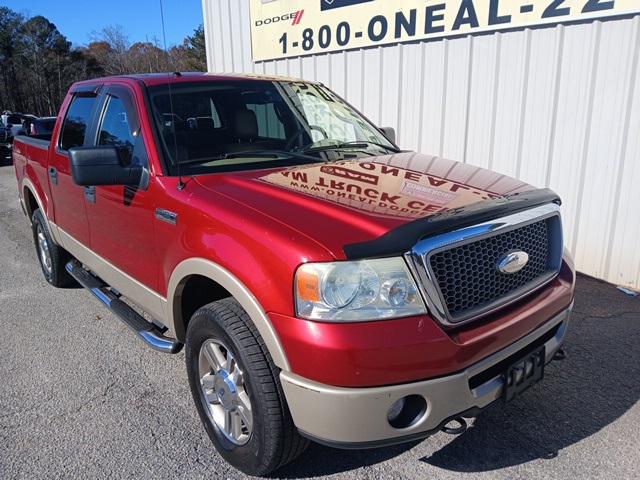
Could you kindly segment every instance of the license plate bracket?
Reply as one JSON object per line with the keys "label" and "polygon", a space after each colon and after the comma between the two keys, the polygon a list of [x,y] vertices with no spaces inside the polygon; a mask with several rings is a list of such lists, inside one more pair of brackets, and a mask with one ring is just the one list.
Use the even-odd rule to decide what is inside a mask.
{"label": "license plate bracket", "polygon": [[540,381],[544,376],[546,352],[545,346],[543,345],[511,364],[504,375],[505,386],[504,387],[503,398],[505,402],[511,401],[534,384]]}

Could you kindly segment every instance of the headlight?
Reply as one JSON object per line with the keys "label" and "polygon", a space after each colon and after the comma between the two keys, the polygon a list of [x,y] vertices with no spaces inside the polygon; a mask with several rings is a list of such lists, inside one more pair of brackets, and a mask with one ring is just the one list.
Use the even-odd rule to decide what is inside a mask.
{"label": "headlight", "polygon": [[298,317],[314,320],[342,322],[352,322],[396,318],[424,314],[426,310],[415,283],[403,259],[397,256],[393,258],[359,261],[355,262],[313,263],[302,265],[296,273],[295,284],[296,308]]}

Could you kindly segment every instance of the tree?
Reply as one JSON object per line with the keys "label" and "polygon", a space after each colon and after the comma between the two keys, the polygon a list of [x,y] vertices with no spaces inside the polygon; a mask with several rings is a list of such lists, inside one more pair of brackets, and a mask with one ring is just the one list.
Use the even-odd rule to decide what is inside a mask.
{"label": "tree", "polygon": [[170,61],[169,57],[166,52],[159,47],[157,39],[152,42],[141,42],[133,44],[129,50],[129,62],[135,72],[140,73],[153,73],[167,71],[171,70]]}
{"label": "tree", "polygon": [[203,25],[200,25],[194,32],[192,36],[186,38],[185,43],[188,50],[189,66],[189,70],[200,71],[207,71],[206,48],[206,43],[204,29]]}
{"label": "tree", "polygon": [[53,116],[65,93],[62,74],[64,68],[71,51],[71,44],[60,34],[55,25],[42,16],[36,16],[25,22],[22,33],[17,43],[18,63],[27,75],[23,75],[24,86],[32,93],[31,101],[32,111],[42,112]]}
{"label": "tree", "polygon": [[21,101],[20,85],[16,81],[17,75],[14,60],[16,56],[16,52],[17,42],[21,34],[22,24],[24,20],[22,17],[6,7],[0,7],[0,74],[1,78],[0,95],[1,109],[15,109]]}
{"label": "tree", "polygon": [[53,23],[41,16],[26,19],[7,8],[1,7],[0,12],[0,109],[33,113],[39,115],[52,115],[56,113],[69,87],[73,82],[102,74],[102,70],[95,60],[84,55],[81,49],[72,49],[69,41],[61,34]]}
{"label": "tree", "polygon": [[128,37],[121,26],[116,25],[107,27],[100,32],[93,34],[93,42],[87,47],[87,53],[93,56],[102,67],[107,75],[116,75],[138,73],[152,73],[172,71],[206,71],[206,51],[204,29],[202,25],[195,29],[193,35],[186,38],[181,45],[172,47],[167,51],[162,49],[157,38],[138,43],[130,44]]}
{"label": "tree", "polygon": [[6,7],[0,7],[0,109],[39,115],[54,115],[58,110],[70,85],[75,82],[106,75],[165,72],[172,71],[206,70],[206,53],[203,26],[198,27],[182,44],[165,51],[156,38],[132,44],[121,26],[110,26],[95,34],[91,43],[85,47],[74,48],[64,35],[46,17],[38,16],[27,19]]}
{"label": "tree", "polygon": [[130,42],[122,26],[118,25],[105,27],[102,31],[93,34],[94,41],[89,47],[97,43],[99,47],[96,52],[103,55],[95,58],[102,67],[106,75],[118,75],[135,73],[129,61],[129,54]]}

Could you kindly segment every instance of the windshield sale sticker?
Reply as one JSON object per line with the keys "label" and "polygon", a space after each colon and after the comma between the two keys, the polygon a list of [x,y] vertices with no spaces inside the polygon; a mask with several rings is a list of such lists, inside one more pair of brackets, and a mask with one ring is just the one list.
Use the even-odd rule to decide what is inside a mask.
{"label": "windshield sale sticker", "polygon": [[253,61],[260,61],[383,45],[510,29],[589,20],[640,13],[640,0],[397,0],[251,0],[251,24]]}

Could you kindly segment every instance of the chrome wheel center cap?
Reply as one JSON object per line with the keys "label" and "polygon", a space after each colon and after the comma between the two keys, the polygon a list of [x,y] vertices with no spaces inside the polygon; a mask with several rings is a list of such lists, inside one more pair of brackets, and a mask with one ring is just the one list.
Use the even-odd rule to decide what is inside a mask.
{"label": "chrome wheel center cap", "polygon": [[226,410],[233,410],[237,404],[236,397],[237,399],[237,388],[229,374],[226,370],[221,370],[216,373],[214,379],[214,391],[215,391],[219,401]]}

